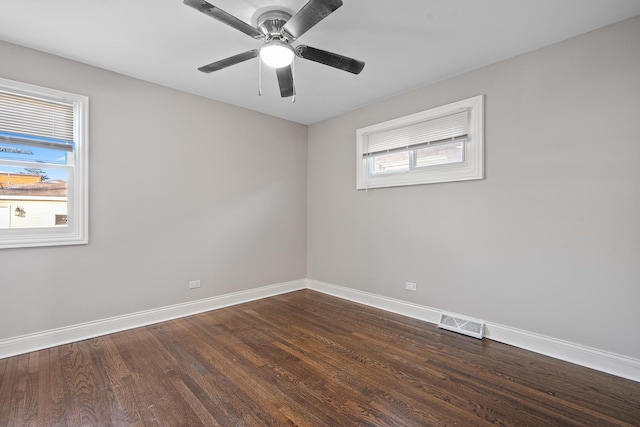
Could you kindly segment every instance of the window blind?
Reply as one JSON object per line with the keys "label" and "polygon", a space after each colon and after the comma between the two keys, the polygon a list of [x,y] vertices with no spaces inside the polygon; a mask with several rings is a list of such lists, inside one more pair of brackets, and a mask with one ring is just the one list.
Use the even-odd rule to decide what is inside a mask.
{"label": "window blind", "polygon": [[74,108],[72,104],[67,104],[0,91],[0,139],[24,145],[31,145],[69,150],[73,148]]}
{"label": "window blind", "polygon": [[429,146],[465,141],[469,140],[469,109],[464,109],[448,115],[396,128],[368,134],[367,143],[363,152],[363,157],[370,157],[397,152],[422,148]]}

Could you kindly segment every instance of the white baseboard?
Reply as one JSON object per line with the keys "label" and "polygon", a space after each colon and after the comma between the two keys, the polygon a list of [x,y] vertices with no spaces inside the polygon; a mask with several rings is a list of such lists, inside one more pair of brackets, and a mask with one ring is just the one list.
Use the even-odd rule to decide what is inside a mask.
{"label": "white baseboard", "polygon": [[[169,306],[134,313],[6,339],[0,341],[0,359],[134,328],[265,298],[306,288],[383,310],[437,324],[442,313],[458,317],[466,316],[366,292],[309,279],[302,279]],[[498,324],[485,322],[485,337],[500,342],[618,376],[640,382],[640,360],[608,352]]]}
{"label": "white baseboard", "polygon": [[[485,323],[485,337],[489,339],[600,371],[621,377],[640,382],[640,360],[592,348],[546,336],[494,323],[480,321]],[[351,301],[399,314],[437,324],[441,314],[447,314],[456,317],[469,317],[463,315],[447,312],[430,307],[415,304],[378,295],[330,284],[315,280],[307,279],[307,288]]]}
{"label": "white baseboard", "polygon": [[438,323],[440,318],[440,311],[433,308],[386,297],[362,291],[330,284],[312,279],[307,279],[307,288],[313,290],[351,301],[410,317],[426,321],[432,323]]}
{"label": "white baseboard", "polygon": [[306,279],[292,281],[233,293],[134,313],[40,332],[7,339],[0,340],[0,359],[95,337],[200,313],[243,303],[306,288]]}

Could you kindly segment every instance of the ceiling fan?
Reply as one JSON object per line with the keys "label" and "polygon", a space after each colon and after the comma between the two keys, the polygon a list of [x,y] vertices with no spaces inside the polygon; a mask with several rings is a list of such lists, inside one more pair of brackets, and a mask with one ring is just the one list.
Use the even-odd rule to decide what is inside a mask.
{"label": "ceiling fan", "polygon": [[257,57],[268,66],[275,68],[282,98],[295,96],[293,69],[293,61],[295,56],[316,62],[358,75],[364,67],[365,63],[345,56],[304,45],[292,46],[291,44],[313,27],[337,9],[344,4],[341,0],[310,0],[296,13],[292,16],[287,12],[279,10],[272,10],[261,14],[257,20],[257,28],[250,25],[204,0],[184,0],[183,3],[227,25],[263,42],[260,48],[251,50],[202,66],[198,70],[205,73],[211,73],[248,60]]}

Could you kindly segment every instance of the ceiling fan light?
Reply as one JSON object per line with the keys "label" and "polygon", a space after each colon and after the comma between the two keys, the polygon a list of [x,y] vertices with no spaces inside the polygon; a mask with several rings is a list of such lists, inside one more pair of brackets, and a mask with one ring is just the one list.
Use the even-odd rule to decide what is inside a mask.
{"label": "ceiling fan light", "polygon": [[292,63],[295,55],[292,47],[286,43],[279,40],[273,40],[264,44],[260,49],[260,57],[263,62],[270,67],[277,68],[288,66]]}

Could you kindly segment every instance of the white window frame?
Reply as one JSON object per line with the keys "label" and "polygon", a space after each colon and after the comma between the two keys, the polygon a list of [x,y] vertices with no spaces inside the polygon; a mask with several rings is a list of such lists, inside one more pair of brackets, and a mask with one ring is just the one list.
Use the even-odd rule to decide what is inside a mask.
{"label": "white window frame", "polygon": [[[9,248],[50,246],[88,244],[88,133],[89,99],[85,96],[0,78],[0,90],[17,94],[74,105],[74,164],[69,178],[67,200],[68,207],[67,214],[68,222],[66,227],[24,228],[0,229],[0,249]],[[33,163],[28,166],[37,168],[42,167],[43,163]],[[4,164],[11,165],[11,160],[2,160]],[[24,164],[27,162],[18,162]]]}
{"label": "white window frame", "polygon": [[[357,147],[356,168],[357,172],[356,189],[364,189],[425,184],[484,179],[484,147],[483,130],[484,114],[483,110],[484,96],[479,95],[467,99],[377,124],[357,129],[356,134]],[[469,110],[469,131],[467,139],[464,143],[464,161],[453,163],[421,167],[410,167],[408,171],[382,173],[374,174],[369,166],[371,159],[366,157],[368,136],[373,133],[405,128],[412,125],[452,114],[465,109]],[[411,162],[415,149],[409,149]]]}

